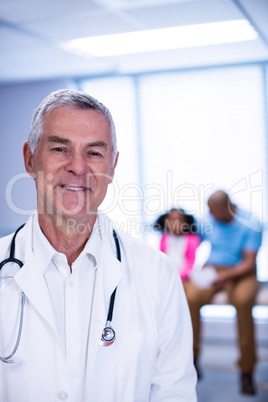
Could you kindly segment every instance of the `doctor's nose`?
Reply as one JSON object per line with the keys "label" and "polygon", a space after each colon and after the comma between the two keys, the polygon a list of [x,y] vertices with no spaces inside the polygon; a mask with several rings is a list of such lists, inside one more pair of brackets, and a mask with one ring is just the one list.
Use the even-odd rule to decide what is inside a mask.
{"label": "doctor's nose", "polygon": [[83,155],[77,152],[78,153],[73,153],[70,157],[70,158],[65,168],[67,171],[79,176],[84,174],[88,172],[89,170],[88,164],[87,164],[85,159]]}

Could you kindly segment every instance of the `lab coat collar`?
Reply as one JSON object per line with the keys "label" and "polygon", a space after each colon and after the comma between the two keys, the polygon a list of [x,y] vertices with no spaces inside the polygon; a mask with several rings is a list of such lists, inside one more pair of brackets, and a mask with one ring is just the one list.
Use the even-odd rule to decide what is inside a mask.
{"label": "lab coat collar", "polygon": [[49,293],[43,274],[42,270],[37,268],[43,265],[42,259],[33,251],[33,242],[34,222],[37,217],[35,212],[30,218],[23,229],[20,231],[16,240],[16,247],[19,258],[24,262],[23,266],[14,277],[14,279],[21,290],[25,293],[26,297],[39,313],[50,325],[56,332],[56,323]]}
{"label": "lab coat collar", "polygon": [[117,252],[114,238],[113,237],[113,225],[111,220],[103,213],[99,213],[97,225],[96,230],[99,234],[101,239],[100,258],[100,262],[102,269],[104,296],[109,299],[118,283],[123,273],[123,264],[117,260]]}

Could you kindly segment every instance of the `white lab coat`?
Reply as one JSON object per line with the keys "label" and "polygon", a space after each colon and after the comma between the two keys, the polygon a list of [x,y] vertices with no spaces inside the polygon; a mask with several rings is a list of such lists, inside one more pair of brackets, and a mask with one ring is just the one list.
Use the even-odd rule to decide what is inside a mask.
{"label": "white lab coat", "polygon": [[[7,279],[0,281],[0,356],[6,355],[10,353],[15,343],[18,329],[21,290],[26,296],[23,328],[20,344],[16,354],[17,362],[13,364],[6,364],[0,361],[0,402],[54,402],[62,400],[74,402],[165,402],[196,402],[196,375],[192,361],[192,331],[189,312],[182,285],[176,270],[165,255],[148,247],[141,242],[123,233],[119,233],[122,258],[122,264],[117,260],[110,220],[105,216],[101,216],[100,220],[109,233],[102,233],[101,260],[97,273],[89,339],[85,394],[83,401],[73,401],[70,394],[71,375],[68,370],[65,352],[60,338],[57,332],[55,319],[49,293],[43,276],[38,268],[39,263],[38,258],[32,251],[32,217],[17,235],[15,256],[24,262],[24,266],[19,270],[12,264],[5,265],[0,273],[0,277],[13,274],[15,279]],[[99,346],[100,337],[106,321],[110,295],[118,285],[112,324],[116,332],[116,341],[109,347]],[[0,239],[0,262],[8,256],[12,235]]]}

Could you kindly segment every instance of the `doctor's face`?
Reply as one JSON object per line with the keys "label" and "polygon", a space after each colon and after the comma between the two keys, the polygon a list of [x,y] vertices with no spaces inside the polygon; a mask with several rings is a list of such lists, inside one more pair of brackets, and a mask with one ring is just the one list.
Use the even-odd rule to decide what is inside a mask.
{"label": "doctor's face", "polygon": [[95,213],[106,195],[108,184],[112,182],[117,159],[114,162],[110,123],[104,115],[94,110],[79,110],[65,106],[61,106],[50,112],[44,119],[42,133],[36,151],[32,155],[28,143],[24,143],[24,155],[26,170],[35,180],[37,191],[38,213],[57,215],[61,217],[86,217],[90,214]]}

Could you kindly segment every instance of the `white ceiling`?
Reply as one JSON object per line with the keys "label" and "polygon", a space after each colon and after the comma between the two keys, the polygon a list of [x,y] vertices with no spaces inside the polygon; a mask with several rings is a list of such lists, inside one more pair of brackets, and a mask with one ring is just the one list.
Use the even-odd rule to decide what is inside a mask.
{"label": "white ceiling", "polygon": [[[172,69],[209,65],[258,61],[268,61],[268,0],[0,0],[0,84],[74,76],[86,76]],[[141,30],[232,20],[247,19],[259,33],[259,39],[253,41],[209,46],[203,47],[110,57],[89,59],[64,51],[61,46],[62,41],[83,37],[136,31]]]}

